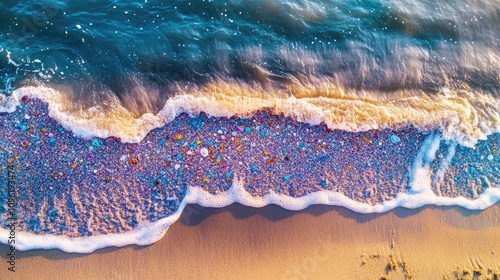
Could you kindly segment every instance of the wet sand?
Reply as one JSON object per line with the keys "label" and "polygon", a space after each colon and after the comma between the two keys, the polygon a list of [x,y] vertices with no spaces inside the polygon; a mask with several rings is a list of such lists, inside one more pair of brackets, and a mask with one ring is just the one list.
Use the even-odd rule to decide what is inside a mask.
{"label": "wet sand", "polygon": [[[384,214],[357,214],[343,208],[328,206],[313,206],[298,212],[288,211],[276,206],[269,206],[259,209],[235,205],[220,209],[212,209],[189,205],[180,220],[173,225],[161,241],[147,247],[129,246],[122,248],[106,248],[90,254],[69,254],[58,250],[18,252],[15,274],[7,271],[7,264],[2,260],[0,279],[230,279],[380,279],[384,276],[394,279],[478,279],[495,279],[494,274],[500,272],[500,204],[481,211],[472,211],[457,207],[426,207],[414,210],[396,209]],[[0,251],[3,259],[8,251],[6,245],[0,245]]]}

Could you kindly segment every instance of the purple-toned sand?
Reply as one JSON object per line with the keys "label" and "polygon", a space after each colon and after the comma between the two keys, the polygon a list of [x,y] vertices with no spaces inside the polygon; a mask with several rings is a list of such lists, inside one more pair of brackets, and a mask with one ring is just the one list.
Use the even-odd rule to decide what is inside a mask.
{"label": "purple-toned sand", "polygon": [[[500,186],[500,163],[499,156],[500,134],[494,134],[489,137],[487,141],[480,141],[474,148],[470,148],[442,141],[440,147],[436,153],[438,161],[434,161],[431,165],[432,177],[432,188],[436,195],[442,196],[455,197],[462,196],[471,199],[476,199],[486,189],[490,187]],[[444,172],[437,171],[444,165],[447,167]],[[453,157],[450,163],[446,159],[451,153]]]}
{"label": "purple-toned sand", "polygon": [[[18,200],[18,229],[39,234],[53,234],[74,237],[124,232],[144,221],[154,221],[170,215],[177,210],[186,193],[187,186],[201,188],[213,194],[224,192],[232,186],[235,174],[244,180],[246,189],[251,195],[260,196],[272,192],[293,197],[301,197],[313,192],[328,190],[337,191],[354,200],[372,205],[393,199],[396,195],[409,189],[409,171],[426,135],[410,127],[400,130],[381,130],[356,133],[329,129],[324,125],[314,126],[297,122],[290,118],[272,115],[265,111],[257,113],[250,119],[208,117],[203,114],[194,119],[183,114],[162,128],[152,131],[138,144],[123,143],[116,138],[85,140],[75,136],[48,116],[47,105],[36,99],[23,99],[22,106],[13,113],[0,115],[0,161],[2,178],[7,179],[9,168],[14,167],[15,188]],[[497,148],[500,138],[497,134],[478,144],[476,149],[457,147],[455,155],[444,175],[444,181],[437,178],[441,160],[446,158],[448,143],[443,143],[438,151],[438,158],[431,166],[434,180],[433,189],[437,195],[475,198],[487,188],[499,183],[499,158]],[[7,183],[0,186],[0,205],[6,204],[8,198]],[[0,208],[0,215],[6,216],[7,208]],[[6,219],[0,219],[3,227],[7,227]]]}

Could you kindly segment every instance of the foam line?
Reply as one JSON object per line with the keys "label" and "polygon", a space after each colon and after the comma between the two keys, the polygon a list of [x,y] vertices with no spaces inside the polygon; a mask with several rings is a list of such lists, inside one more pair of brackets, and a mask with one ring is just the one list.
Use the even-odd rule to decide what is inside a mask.
{"label": "foam line", "polygon": [[412,169],[410,173],[410,192],[415,194],[428,195],[434,195],[431,188],[430,164],[435,158],[435,154],[439,147],[440,141],[441,139],[438,132],[434,132],[428,136],[424,141],[418,153],[412,166]]}
{"label": "foam line", "polygon": [[[481,93],[461,92],[451,92],[444,89],[441,94],[430,95],[420,92],[402,92],[396,97],[391,98],[375,92],[349,92],[325,81],[311,87],[299,86],[283,91],[261,88],[240,83],[218,82],[193,90],[181,90],[174,96],[168,99],[162,110],[156,114],[146,113],[138,117],[129,112],[114,95],[109,96],[107,108],[99,105],[86,110],[75,109],[65,93],[46,86],[30,86],[16,89],[10,97],[0,96],[0,112],[13,112],[23,96],[39,98],[49,104],[49,115],[67,129],[79,136],[86,138],[96,137],[105,138],[112,136],[118,137],[124,142],[139,143],[151,130],[164,126],[183,112],[195,116],[202,112],[214,117],[248,117],[258,110],[269,109],[274,113],[292,117],[298,121],[315,125],[324,122],[329,128],[355,132],[365,131],[373,129],[400,129],[411,125],[422,131],[440,130],[444,140],[455,141],[464,146],[472,147],[480,140],[486,140],[489,135],[500,131],[500,100],[491,95]],[[147,91],[142,94],[147,96]]]}
{"label": "foam line", "polygon": [[[254,197],[244,189],[244,182],[236,177],[232,188],[227,192],[214,195],[195,187],[189,187],[185,198],[181,203],[179,209],[172,215],[152,223],[142,223],[132,231],[120,234],[112,234],[97,236],[72,238],[50,235],[39,235],[23,232],[16,232],[16,249],[22,251],[38,249],[59,249],[66,252],[83,253],[90,253],[98,249],[113,246],[120,247],[133,244],[142,245],[148,245],[156,242],[164,236],[170,226],[178,219],[187,204],[196,204],[206,207],[213,207],[220,208],[236,203],[257,208],[272,204],[278,205],[289,210],[301,210],[315,204],[342,206],[359,213],[383,213],[398,207],[415,209],[426,205],[447,206],[459,206],[473,210],[482,210],[500,201],[500,188],[488,188],[475,200],[469,200],[463,197],[452,198],[448,197],[439,197],[430,192],[424,191],[416,193],[401,193],[393,200],[387,201],[382,204],[370,205],[352,200],[337,192],[331,191],[321,191],[298,198],[272,193],[262,197]],[[0,243],[7,243],[8,230],[1,228],[0,233]]]}
{"label": "foam line", "polygon": [[[435,183],[442,183],[444,178],[444,175],[447,169],[448,169],[455,154],[458,143],[454,142],[453,142],[448,146],[445,158],[440,162],[439,168],[436,172],[432,181]],[[440,187],[435,190],[438,192],[438,195],[441,195]]]}

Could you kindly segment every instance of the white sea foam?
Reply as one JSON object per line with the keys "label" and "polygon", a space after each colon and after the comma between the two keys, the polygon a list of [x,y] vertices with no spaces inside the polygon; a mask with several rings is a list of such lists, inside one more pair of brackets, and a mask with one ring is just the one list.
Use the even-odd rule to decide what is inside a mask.
{"label": "white sea foam", "polygon": [[152,130],[170,122],[182,112],[195,116],[202,112],[214,117],[229,117],[233,116],[248,117],[258,110],[269,109],[276,114],[283,114],[294,118],[298,121],[316,124],[323,122],[331,129],[340,129],[354,132],[387,128],[398,129],[412,125],[419,130],[428,131],[439,130],[443,139],[455,141],[472,148],[478,140],[486,140],[487,136],[500,131],[500,100],[491,95],[478,93],[444,91],[440,94],[430,95],[423,93],[402,93],[397,97],[382,97],[374,93],[364,92],[348,92],[330,83],[319,82],[313,86],[295,85],[286,90],[265,89],[249,85],[220,82],[207,85],[202,88],[186,90],[179,89],[177,95],[168,99],[164,107],[158,114],[146,113],[139,117],[128,111],[115,96],[110,96],[105,105],[97,105],[89,109],[76,109],[65,93],[46,86],[18,88],[10,97],[0,96],[0,111],[13,112],[22,96],[36,97],[48,103],[50,116],[77,135],[85,138],[96,137],[105,138],[111,136],[119,137],[124,142],[140,142]]}
{"label": "white sea foam", "polygon": [[[181,203],[177,212],[170,216],[159,220],[153,223],[149,222],[140,224],[137,228],[132,231],[123,233],[88,237],[68,238],[63,236],[47,235],[39,235],[23,232],[16,232],[16,249],[21,251],[39,249],[58,249],[68,252],[89,253],[101,248],[114,246],[119,247],[132,244],[145,245],[155,243],[163,237],[170,226],[180,217],[181,213],[187,204],[196,204],[206,207],[224,207],[236,203],[253,207],[263,207],[271,204],[275,204],[289,210],[301,210],[315,204],[333,205],[342,206],[360,213],[379,213],[386,212],[397,207],[403,207],[413,209],[427,205],[448,206],[459,206],[474,210],[484,209],[500,201],[500,188],[488,188],[475,200],[469,200],[463,197],[452,198],[448,197],[437,197],[429,188],[425,187],[418,192],[401,193],[397,195],[395,199],[376,205],[370,205],[355,201],[337,192],[329,191],[321,191],[309,194],[303,197],[295,198],[273,192],[263,197],[254,197],[244,189],[244,182],[236,177],[232,186],[229,191],[213,195],[196,187],[189,187],[185,198]],[[421,182],[429,182],[430,178],[422,178],[430,175],[417,169],[415,177],[421,177]],[[1,228],[0,233],[0,243],[7,243],[8,230]]]}
{"label": "white sea foam", "polygon": [[435,158],[435,154],[439,147],[441,140],[438,133],[433,133],[427,137],[422,144],[415,158],[414,162],[412,166],[412,172],[410,172],[410,182],[409,180],[410,192],[413,194],[419,194],[420,196],[427,195],[433,196],[434,194],[431,188],[430,164]]}

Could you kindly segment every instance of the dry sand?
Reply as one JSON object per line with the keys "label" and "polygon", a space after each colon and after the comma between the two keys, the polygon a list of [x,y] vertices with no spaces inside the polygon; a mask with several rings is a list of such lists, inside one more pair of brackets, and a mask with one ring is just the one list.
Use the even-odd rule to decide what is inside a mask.
{"label": "dry sand", "polygon": [[[454,279],[494,279],[494,274],[500,272],[500,204],[483,211],[470,211],[455,207],[427,207],[415,210],[397,209],[384,214],[357,214],[343,208],[326,206],[313,206],[303,211],[293,212],[274,206],[257,209],[235,205],[221,209],[208,209],[189,205],[180,221],[173,225],[162,240],[148,247],[130,246],[123,248],[107,248],[88,255],[65,253],[57,250],[18,252],[17,272],[10,273],[4,260],[0,268],[0,279],[214,279],[380,279],[383,275],[391,279]],[[1,245],[0,251],[4,257],[8,247]]]}

